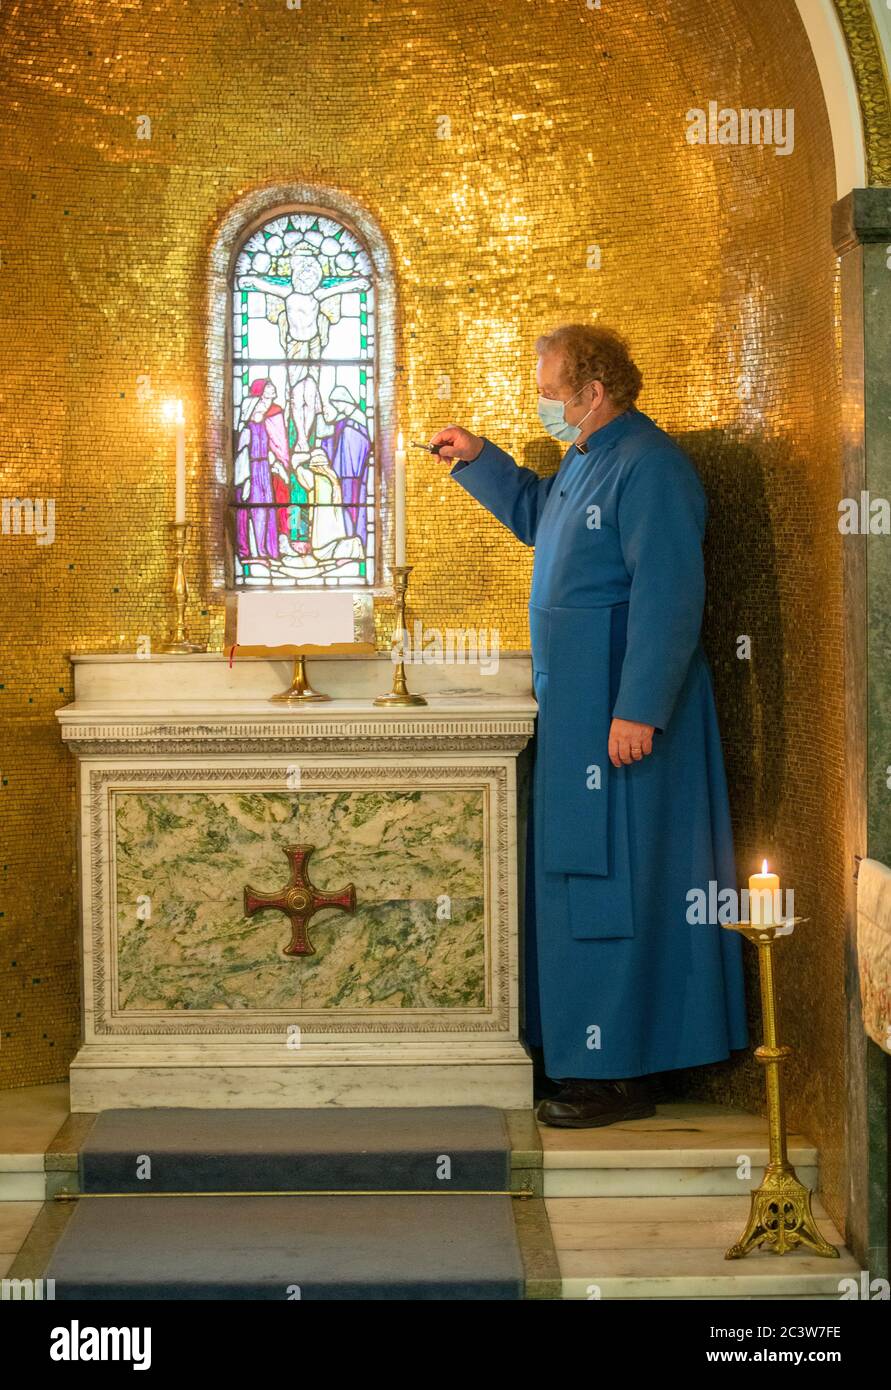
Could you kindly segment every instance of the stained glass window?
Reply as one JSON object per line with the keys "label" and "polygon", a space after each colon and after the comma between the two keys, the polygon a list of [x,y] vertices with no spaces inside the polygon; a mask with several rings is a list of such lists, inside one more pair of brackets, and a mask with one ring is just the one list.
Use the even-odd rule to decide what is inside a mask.
{"label": "stained glass window", "polygon": [[236,587],[366,587],[375,581],[375,336],[373,272],[369,254],[352,231],[333,218],[310,211],[294,211],[274,217],[249,236],[236,257],[232,287],[233,413],[231,536]]}

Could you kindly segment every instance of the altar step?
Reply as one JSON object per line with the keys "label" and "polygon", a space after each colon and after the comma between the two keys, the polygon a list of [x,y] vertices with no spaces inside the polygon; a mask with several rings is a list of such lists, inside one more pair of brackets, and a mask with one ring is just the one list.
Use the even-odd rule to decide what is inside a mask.
{"label": "altar step", "polygon": [[442,1195],[269,1196],[117,1197],[80,1203],[49,1264],[45,1277],[54,1279],[56,1300],[448,1300],[517,1300],[523,1298],[523,1267],[513,1227],[509,1197],[448,1192]]}
{"label": "altar step", "polygon": [[41,1275],[54,1282],[56,1300],[175,1299],[200,1300],[519,1300],[526,1294],[526,1272],[513,1217],[511,1145],[503,1112],[490,1108],[328,1109],[299,1110],[108,1110],[95,1117],[79,1147],[79,1195]]}
{"label": "altar step", "polygon": [[[588,1130],[557,1129],[538,1125],[543,1154],[543,1191],[546,1198],[621,1197],[732,1196],[749,1191],[760,1183],[769,1157],[766,1119],[725,1106],[696,1101],[660,1104],[654,1117]],[[788,1154],[801,1182],[816,1191],[818,1183],[818,1149],[803,1136],[792,1132],[787,1137]]]}
{"label": "altar step", "polygon": [[560,1267],[564,1300],[607,1299],[840,1299],[839,1280],[853,1277],[860,1284],[860,1269],[818,1199],[813,1202],[814,1217],[827,1240],[840,1249],[840,1258],[820,1257],[803,1249],[781,1256],[759,1249],[739,1260],[725,1260],[724,1253],[745,1230],[750,1205],[748,1195],[731,1196],[663,1197],[551,1198],[545,1203]]}
{"label": "altar step", "polygon": [[[676,1102],[658,1106],[655,1117],[592,1130],[562,1130],[539,1126],[543,1155],[543,1192],[560,1270],[563,1299],[839,1299],[839,1280],[861,1273],[817,1196],[813,1200],[813,1213],[825,1238],[840,1249],[839,1259],[816,1256],[802,1250],[781,1257],[760,1249],[739,1260],[727,1261],[723,1252],[742,1235],[750,1211],[749,1192],[761,1182],[768,1157],[766,1120],[749,1113],[702,1102]],[[788,1135],[788,1154],[800,1181],[816,1192],[818,1185],[818,1153],[802,1135]]]}
{"label": "altar step", "polygon": [[[861,1274],[817,1197],[813,1213],[826,1238],[841,1249],[839,1260],[824,1259],[801,1251],[781,1258],[759,1250],[740,1261],[724,1261],[724,1251],[745,1229],[750,1191],[760,1180],[767,1158],[766,1121],[757,1115],[703,1102],[659,1104],[656,1117],[598,1130],[564,1131],[536,1125],[530,1111],[506,1112],[510,1188],[539,1194],[531,1200],[469,1196],[467,1202],[502,1202],[512,1215],[524,1268],[525,1292],[468,1284],[462,1297],[509,1297],[548,1298],[837,1300],[839,1279]],[[52,1142],[37,1133],[37,1118],[47,1130],[50,1110],[44,1097],[26,1122],[7,1116],[7,1133],[16,1139],[0,1157],[0,1175],[26,1182],[10,1211],[7,1250],[11,1253],[33,1196],[78,1190],[95,1115],[72,1115]],[[328,1109],[326,1116],[342,1116],[353,1142],[336,1145],[313,1179],[311,1144],[299,1159],[303,1188],[339,1171],[338,1188],[351,1182],[347,1154],[359,1165],[353,1175],[360,1184],[375,1182],[375,1168],[390,1189],[428,1183],[423,1144],[408,1143],[399,1110],[388,1126],[391,1148],[401,1132],[399,1147],[388,1160],[385,1141],[362,1129],[361,1111]],[[254,1187],[291,1178],[296,1169],[275,1173],[292,1140],[272,1144],[268,1160],[258,1161],[264,1140],[246,1124],[238,1142],[230,1110],[219,1120],[230,1152],[217,1176]],[[447,1246],[464,1220],[480,1229],[482,1208],[459,1214],[458,1197],[428,1199],[441,1205],[425,1213],[416,1193],[397,1199],[388,1216],[398,1224],[393,1250],[408,1229],[425,1230],[432,1239],[437,1210],[452,1224],[435,1237]],[[46,1203],[13,1268],[16,1275],[36,1278],[45,1274],[76,1203]],[[386,1231],[363,1197],[351,1196],[342,1220],[342,1255],[386,1245]],[[182,1143],[164,1148],[156,1131],[153,1147],[139,1149],[154,1157],[154,1179],[189,1191],[188,1159]],[[802,1182],[817,1189],[818,1154],[803,1136],[791,1134],[788,1152]],[[488,1182],[505,1172],[492,1144],[479,1137],[462,1151],[477,1167],[477,1179]],[[103,1181],[132,1181],[132,1172],[115,1166],[140,1138],[135,1130],[127,1140],[119,1129],[117,1143],[95,1153],[107,1167]],[[213,1227],[228,1226],[233,1237],[241,1217],[217,1204]],[[139,1212],[156,1211],[161,1225],[164,1197],[138,1201]],[[189,1197],[168,1199],[173,1220],[182,1222]],[[311,1242],[315,1216],[308,1205],[302,1215]],[[293,1198],[293,1202],[325,1204],[340,1198]],[[98,1209],[114,1199],[100,1196],[84,1202]],[[235,1170],[249,1147],[250,1160],[239,1178]],[[751,1163],[751,1176],[741,1176],[740,1158]],[[178,1165],[160,1175],[176,1150]],[[387,1113],[374,1110],[375,1130]],[[100,1171],[91,1160],[83,1175]],[[452,1157],[460,1150],[452,1130]],[[477,1273],[482,1266],[468,1244]],[[242,1196],[241,1205],[264,1199]],[[462,1165],[452,1165],[458,1184]],[[5,1212],[0,1208],[0,1242]]]}

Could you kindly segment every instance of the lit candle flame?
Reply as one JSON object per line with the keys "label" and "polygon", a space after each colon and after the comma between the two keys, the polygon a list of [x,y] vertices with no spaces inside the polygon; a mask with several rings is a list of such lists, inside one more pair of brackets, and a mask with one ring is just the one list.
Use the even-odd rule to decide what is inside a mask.
{"label": "lit candle flame", "polygon": [[765,858],[762,862],[762,874],[766,875],[768,871],[768,862]]}
{"label": "lit candle flame", "polygon": [[404,448],[403,433],[400,431],[397,436],[397,450],[402,452]]}
{"label": "lit candle flame", "polygon": [[183,401],[180,399],[171,399],[163,403],[162,408],[162,416],[164,420],[170,423],[184,423]]}

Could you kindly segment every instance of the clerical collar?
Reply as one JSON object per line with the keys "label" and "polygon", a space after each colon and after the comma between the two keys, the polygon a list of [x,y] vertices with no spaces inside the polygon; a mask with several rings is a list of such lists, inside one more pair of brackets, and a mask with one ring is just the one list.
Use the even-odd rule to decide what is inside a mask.
{"label": "clerical collar", "polygon": [[582,454],[589,452],[613,440],[614,436],[619,435],[632,414],[634,407],[629,407],[600,428],[594,431],[582,445],[573,445],[572,447]]}

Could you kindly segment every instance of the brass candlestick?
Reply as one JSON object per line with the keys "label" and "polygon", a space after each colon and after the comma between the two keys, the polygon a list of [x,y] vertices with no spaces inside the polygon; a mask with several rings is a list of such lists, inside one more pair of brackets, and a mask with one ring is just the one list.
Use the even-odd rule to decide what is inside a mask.
{"label": "brass candlestick", "polygon": [[173,522],[171,526],[175,536],[176,556],[173,589],[175,608],[175,619],[173,640],[163,649],[167,652],[177,652],[186,653],[203,651],[206,647],[190,642],[187,637],[185,622],[189,591],[185,571],[185,554],[188,538],[191,528],[189,524]]}
{"label": "brass candlestick", "polygon": [[799,1181],[787,1154],[782,1078],[782,1065],[792,1054],[791,1047],[778,1045],[776,1002],[772,954],[776,939],[807,919],[795,917],[775,924],[762,924],[749,921],[722,925],[741,934],[758,947],[760,984],[765,1040],[755,1051],[755,1057],[765,1068],[768,1106],[769,1160],[761,1185],[752,1191],[748,1223],[740,1239],[725,1252],[725,1259],[740,1258],[762,1245],[778,1254],[785,1254],[803,1244],[820,1256],[838,1257],[839,1250],[827,1242],[819,1231],[811,1207],[812,1192]]}
{"label": "brass candlestick", "polygon": [[393,567],[397,623],[396,632],[400,634],[399,660],[396,666],[392,690],[386,694],[378,697],[372,702],[376,706],[422,706],[428,703],[424,697],[408,692],[404,663],[404,647],[406,596],[408,578],[414,566],[403,566]]}

